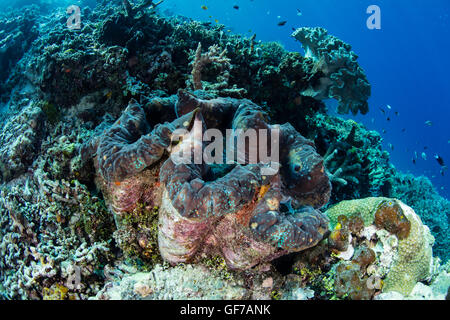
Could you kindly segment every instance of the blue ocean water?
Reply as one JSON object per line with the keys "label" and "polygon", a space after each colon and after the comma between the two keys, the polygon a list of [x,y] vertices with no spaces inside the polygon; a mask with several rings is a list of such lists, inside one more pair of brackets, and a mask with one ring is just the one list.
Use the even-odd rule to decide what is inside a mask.
{"label": "blue ocean water", "polygon": [[[330,33],[350,44],[359,57],[359,63],[363,67],[372,86],[372,95],[369,101],[370,112],[366,115],[348,116],[383,134],[385,149],[389,151],[392,162],[399,170],[417,175],[424,175],[429,177],[441,195],[450,198],[449,170],[442,175],[441,167],[433,156],[439,155],[450,165],[450,131],[448,127],[450,112],[450,60],[448,54],[450,47],[450,2],[446,0],[435,0],[431,2],[422,0],[299,0],[295,1],[289,0],[164,0],[159,9],[167,15],[179,14],[193,19],[226,25],[226,30],[248,36],[257,34],[256,40],[281,42],[287,50],[302,51],[300,43],[291,38],[292,28],[307,26],[320,26],[326,28]],[[96,1],[45,0],[21,0],[5,1],[1,0],[0,8],[3,12],[9,6],[19,7],[31,3],[45,3],[50,7],[58,6],[65,7],[70,4],[95,6]],[[381,30],[368,30],[366,23],[369,16],[366,11],[370,5],[377,5],[381,10]],[[332,112],[336,103],[330,100],[326,102]],[[283,27],[277,24],[282,21],[288,21]]]}
{"label": "blue ocean water", "polygon": [[[348,116],[383,134],[385,149],[389,151],[393,165],[404,172],[410,172],[415,175],[424,175],[431,179],[441,195],[450,198],[450,170],[441,175],[441,167],[434,157],[437,153],[443,158],[446,165],[450,164],[450,131],[449,127],[450,109],[450,60],[448,54],[450,47],[450,2],[446,0],[425,1],[421,0],[347,0],[343,1],[333,0],[234,0],[166,0],[160,7],[168,13],[184,15],[197,20],[223,23],[234,32],[249,36],[256,34],[258,39],[264,41],[277,41],[284,45],[287,50],[302,51],[300,44],[290,37],[293,28],[307,26],[311,27],[322,26],[332,34],[352,45],[354,51],[359,57],[359,63],[363,67],[372,86],[372,95],[369,101],[370,112],[366,115]],[[369,5],[377,5],[381,10],[381,30],[368,30],[366,22],[370,15],[366,12]],[[335,102],[329,100],[330,112],[334,109]],[[280,21],[288,21],[284,26],[277,26]]]}

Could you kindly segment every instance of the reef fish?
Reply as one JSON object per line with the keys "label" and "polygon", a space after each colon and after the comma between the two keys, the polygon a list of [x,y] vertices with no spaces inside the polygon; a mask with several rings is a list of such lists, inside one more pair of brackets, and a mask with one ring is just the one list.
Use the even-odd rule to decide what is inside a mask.
{"label": "reef fish", "polygon": [[209,8],[205,5],[203,5],[202,4],[201,9],[206,10]]}
{"label": "reef fish", "polygon": [[428,126],[432,126],[433,125],[432,121],[429,120],[424,123]]}
{"label": "reef fish", "polygon": [[423,160],[427,160],[427,156],[425,152],[422,152],[421,156]]}
{"label": "reef fish", "polygon": [[239,9],[239,6],[238,5],[234,5],[233,8],[237,10]]}
{"label": "reef fish", "polygon": [[439,164],[441,166],[445,166],[444,160],[443,159],[440,155],[436,154],[435,157],[435,158]]}
{"label": "reef fish", "polygon": [[287,22],[288,21],[282,21],[277,24],[279,26],[284,26]]}
{"label": "reef fish", "polygon": [[297,9],[297,16],[302,16],[302,13],[300,9]]}

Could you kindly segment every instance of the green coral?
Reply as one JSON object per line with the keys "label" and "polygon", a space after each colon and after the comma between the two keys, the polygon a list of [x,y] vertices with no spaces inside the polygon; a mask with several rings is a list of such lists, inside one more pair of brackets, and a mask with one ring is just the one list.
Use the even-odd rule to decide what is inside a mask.
{"label": "green coral", "polygon": [[393,202],[400,206],[403,214],[410,223],[411,227],[408,235],[404,238],[399,240],[398,248],[394,260],[384,281],[383,292],[394,291],[407,295],[411,292],[417,282],[426,279],[430,274],[430,267],[432,263],[432,245],[434,240],[427,226],[423,225],[421,219],[412,209],[396,199],[380,198],[371,198],[343,201],[326,211],[326,215],[330,218],[330,228],[333,229],[337,225],[339,216],[343,215],[347,217],[360,216],[363,220],[365,226],[373,225],[376,213],[383,207],[380,205],[386,202]]}

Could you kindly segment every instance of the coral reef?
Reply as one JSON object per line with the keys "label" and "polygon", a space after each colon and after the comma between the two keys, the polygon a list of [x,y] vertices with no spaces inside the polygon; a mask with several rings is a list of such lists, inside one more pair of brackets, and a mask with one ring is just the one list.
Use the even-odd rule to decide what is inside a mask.
{"label": "coral reef", "polygon": [[[441,266],[436,258],[430,272],[432,240],[422,220],[437,238],[433,249],[445,262],[448,257],[448,201],[439,197],[428,180],[399,174],[389,162],[389,153],[381,149],[381,136],[355,122],[328,115],[322,99],[337,98],[340,113],[366,113],[370,87],[351,47],[320,28],[302,28],[294,32],[306,49],[307,55],[286,51],[280,43],[268,43],[227,32],[225,25],[198,22],[180,17],[165,17],[158,12],[161,1],[98,1],[97,8],[83,7],[81,30],[60,27],[68,20],[64,7],[32,7],[0,17],[0,126],[0,299],[348,299],[385,299],[396,298],[444,299],[448,290],[448,263]],[[269,166],[259,155],[253,164],[249,147],[232,163],[181,164],[173,160],[183,151],[195,158],[190,146],[212,147],[212,141],[202,141],[194,130],[214,128],[225,134],[227,129],[267,129],[271,138],[279,129],[280,155],[277,175],[262,174]],[[319,210],[325,206],[373,195],[400,199],[375,198],[344,202],[328,210],[331,222]],[[173,141],[175,130],[182,128],[189,132],[181,142]],[[255,149],[261,149],[264,142],[259,139]]]}
{"label": "coral reef", "polygon": [[38,37],[37,24],[37,18],[38,14],[37,7],[31,6],[21,10],[11,11],[0,16],[0,97],[7,92],[5,92],[6,81],[15,64],[21,59],[24,54],[30,47],[33,41]]}
{"label": "coral reef", "polygon": [[101,300],[127,300],[131,299],[144,300],[159,300],[157,299],[172,300],[188,299],[197,300],[203,299],[214,300],[221,300],[225,299],[230,300],[243,298],[247,295],[247,291],[242,281],[226,278],[215,270],[208,269],[201,265],[180,265],[172,268],[168,268],[160,265],[156,265],[151,272],[143,273],[136,273],[122,277],[119,281],[112,281],[106,284],[104,289],[98,292],[95,298]]}
{"label": "coral reef", "polygon": [[331,203],[336,203],[343,200],[362,198],[372,196],[389,196],[390,189],[392,184],[391,180],[397,172],[389,161],[389,152],[383,151],[381,145],[382,139],[379,133],[369,130],[352,120],[345,120],[318,112],[315,116],[306,116],[308,136],[313,139],[319,152],[324,158],[324,164],[333,186],[333,191]]}
{"label": "coral reef", "polygon": [[339,102],[338,113],[345,114],[351,112],[356,115],[359,112],[365,114],[369,111],[367,101],[371,92],[371,88],[362,69],[356,61],[358,57],[351,49],[351,46],[339,39],[328,34],[327,30],[319,27],[315,28],[304,27],[296,29],[292,35],[296,40],[301,42],[305,51],[305,55],[306,59],[312,59],[311,63],[312,73],[320,73],[318,80],[312,83],[307,89],[302,92],[302,95],[309,96],[321,100],[327,98],[334,98]]}
{"label": "coral reef", "polygon": [[[26,172],[1,186],[0,214],[1,218],[1,244],[0,275],[2,284],[1,295],[7,299],[15,299],[70,298],[85,299],[99,290],[103,283],[101,272],[103,265],[112,258],[110,242],[112,234],[112,219],[103,201],[76,179],[89,177],[80,168],[76,150],[89,134],[76,119],[66,119],[49,130],[47,138],[40,141],[41,152],[32,151],[36,158],[25,167]],[[24,114],[34,109],[32,105],[24,107]],[[40,109],[41,119],[45,117]]]}

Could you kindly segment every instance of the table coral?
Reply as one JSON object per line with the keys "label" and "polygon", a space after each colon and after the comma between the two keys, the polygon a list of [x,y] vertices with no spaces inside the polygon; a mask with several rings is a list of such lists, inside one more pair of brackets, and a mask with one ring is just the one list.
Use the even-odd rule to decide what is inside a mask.
{"label": "table coral", "polygon": [[327,30],[319,27],[315,28],[304,27],[296,29],[292,35],[296,40],[301,42],[306,53],[305,57],[313,59],[313,69],[314,73],[321,73],[322,75],[315,85],[302,92],[303,95],[308,95],[316,98],[320,100],[328,98],[335,98],[339,103],[338,112],[342,114],[346,114],[350,112],[356,114],[360,112],[365,115],[368,111],[368,105],[367,101],[371,93],[371,89],[363,70],[356,61],[358,56],[352,51],[350,45],[335,37],[328,34]]}
{"label": "table coral", "polygon": [[434,240],[430,233],[428,227],[423,224],[419,216],[409,207],[400,201],[395,199],[383,198],[369,198],[357,200],[343,201],[325,212],[330,219],[330,229],[340,228],[338,217],[346,216],[349,220],[356,216],[362,218],[365,227],[369,228],[374,225],[376,229],[384,229],[398,238],[398,247],[388,272],[384,280],[383,292],[396,291],[408,295],[414,287],[417,282],[425,279],[430,276],[430,269],[433,261],[432,252],[432,247]]}

